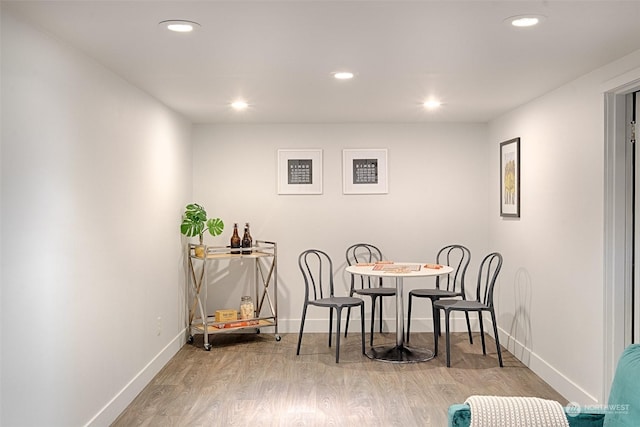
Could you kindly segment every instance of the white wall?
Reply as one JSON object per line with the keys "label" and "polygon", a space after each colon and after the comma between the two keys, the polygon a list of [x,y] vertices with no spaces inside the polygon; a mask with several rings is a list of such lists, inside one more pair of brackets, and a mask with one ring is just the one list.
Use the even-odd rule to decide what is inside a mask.
{"label": "white wall", "polygon": [[[448,243],[466,244],[472,251],[472,279],[480,257],[487,249],[487,221],[489,185],[488,159],[485,124],[273,124],[269,125],[198,125],[194,127],[194,201],[202,203],[212,216],[219,216],[228,224],[225,233],[217,238],[207,237],[208,244],[228,244],[234,222],[250,222],[254,239],[277,240],[279,255],[279,313],[282,332],[298,332],[304,293],[302,278],[296,259],[302,250],[313,247],[327,251],[334,261],[338,284],[343,295],[348,292],[344,253],[349,244],[364,241],[378,245],[388,259],[424,261],[433,260],[438,249]],[[384,195],[342,195],[342,152],[343,148],[388,148],[389,193]],[[277,195],[277,149],[323,148],[323,195]],[[327,327],[325,311],[309,311],[306,330],[325,332]],[[415,309],[415,330],[431,328],[431,312],[426,304],[422,310]],[[218,304],[234,307],[239,303],[239,295],[225,296]],[[429,279],[406,283],[405,287],[433,286]],[[384,316],[393,324],[394,309],[390,300]]]}
{"label": "white wall", "polygon": [[181,212],[191,193],[190,124],[145,94],[79,52],[2,12],[2,417],[0,424],[8,426],[51,426],[108,425],[184,342],[184,282],[180,236],[177,232]]}
{"label": "white wall", "polygon": [[499,200],[498,185],[490,185],[490,244],[503,250],[510,260],[503,267],[496,305],[505,345],[568,399],[583,404],[603,403],[609,384],[603,384],[604,322],[603,299],[604,149],[604,124],[603,83],[640,65],[640,51],[570,83],[490,123],[489,136],[491,183],[499,183],[499,142],[521,136],[522,203],[520,219],[500,219],[498,211]]}
{"label": "white wall", "polygon": [[[251,222],[253,237],[278,241],[281,332],[298,331],[303,289],[296,256],[305,248],[318,247],[330,253],[336,262],[340,289],[346,293],[346,277],[342,272],[345,247],[356,241],[369,241],[380,246],[389,259],[430,259],[441,245],[459,241],[472,249],[472,279],[483,254],[496,249],[506,256],[496,297],[503,343],[570,400],[589,404],[602,398],[603,286],[603,112],[601,83],[640,65],[640,52],[575,81],[486,125],[480,124],[346,124],[196,125],[191,136],[190,124],[87,57],[2,12],[2,140],[1,199],[2,271],[0,364],[2,377],[0,425],[107,425],[181,345],[185,313],[181,243],[176,227],[185,203],[196,200],[228,224],[223,237],[205,239],[212,244],[227,244],[233,222]],[[316,196],[276,195],[277,148],[323,148],[324,158],[324,194]],[[389,195],[342,195],[342,148],[389,148]],[[498,216],[498,143],[516,136],[522,137],[522,219],[505,221]],[[308,330],[326,331],[325,313],[310,313]],[[430,311],[423,310],[415,329],[430,330]],[[240,297],[229,292],[223,306],[236,305]],[[389,304],[385,317],[392,319],[394,312]]]}

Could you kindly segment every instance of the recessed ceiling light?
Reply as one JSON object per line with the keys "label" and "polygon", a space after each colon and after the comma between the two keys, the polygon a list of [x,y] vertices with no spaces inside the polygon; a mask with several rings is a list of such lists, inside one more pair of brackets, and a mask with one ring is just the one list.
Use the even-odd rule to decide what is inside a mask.
{"label": "recessed ceiling light", "polygon": [[345,80],[352,79],[354,76],[355,75],[351,72],[346,71],[342,71],[340,72],[336,72],[333,74],[335,79],[341,80]]}
{"label": "recessed ceiling light", "polygon": [[443,104],[440,101],[436,100],[428,100],[423,103],[423,106],[428,109],[434,109],[439,107]]}
{"label": "recessed ceiling light", "polygon": [[159,25],[171,31],[176,32],[186,33],[191,32],[200,26],[197,22],[182,20],[167,20],[159,23]]}
{"label": "recessed ceiling light", "polygon": [[246,101],[240,100],[238,100],[231,103],[231,107],[236,110],[243,110],[247,108],[248,108],[248,104]]}
{"label": "recessed ceiling light", "polygon": [[530,14],[528,15],[521,15],[509,17],[504,21],[515,27],[523,28],[524,27],[531,27],[539,24],[546,18],[541,15]]}

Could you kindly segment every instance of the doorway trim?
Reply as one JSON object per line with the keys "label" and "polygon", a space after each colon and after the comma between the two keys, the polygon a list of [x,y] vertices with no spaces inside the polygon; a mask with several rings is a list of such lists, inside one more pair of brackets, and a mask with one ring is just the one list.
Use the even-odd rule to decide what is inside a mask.
{"label": "doorway trim", "polygon": [[[604,312],[603,361],[604,360],[602,402],[606,402],[618,359],[625,347],[625,294],[631,285],[631,240],[627,238],[629,230],[628,214],[628,204],[630,188],[627,179],[629,166],[627,162],[626,147],[627,110],[626,95],[640,89],[640,67],[605,83],[602,88],[604,95],[604,218],[604,255],[603,278],[604,282],[603,293]],[[624,286],[615,285],[623,282]]]}

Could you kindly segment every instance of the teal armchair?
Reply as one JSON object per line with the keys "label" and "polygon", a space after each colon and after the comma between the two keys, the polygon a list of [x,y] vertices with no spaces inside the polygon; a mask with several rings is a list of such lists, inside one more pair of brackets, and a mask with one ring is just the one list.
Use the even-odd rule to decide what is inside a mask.
{"label": "teal armchair", "polygon": [[[588,413],[580,413],[576,415],[571,414],[567,416],[570,427],[603,427],[603,424],[605,416],[604,411],[597,411],[595,414],[593,410]],[[469,405],[465,404],[454,404],[449,407],[448,413],[449,427],[470,427],[471,414]],[[570,413],[574,409],[571,407],[567,407],[564,411]]]}
{"label": "teal armchair", "polygon": [[[625,349],[618,363],[607,405],[597,409],[582,410],[575,406],[564,407],[570,427],[640,427],[640,344],[633,344]],[[449,407],[448,414],[448,427],[470,427],[471,412],[468,404],[454,404]]]}

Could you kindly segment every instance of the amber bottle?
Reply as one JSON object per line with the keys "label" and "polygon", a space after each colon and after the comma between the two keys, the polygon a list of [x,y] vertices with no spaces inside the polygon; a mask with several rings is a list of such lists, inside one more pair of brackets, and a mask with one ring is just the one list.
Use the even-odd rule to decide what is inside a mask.
{"label": "amber bottle", "polygon": [[233,250],[236,248],[240,248],[241,246],[241,241],[240,237],[238,233],[238,227],[237,223],[234,223],[233,235],[232,236],[230,241],[230,245],[232,249],[231,252],[233,254],[240,254],[240,250]]}
{"label": "amber bottle", "polygon": [[249,229],[249,223],[245,224],[244,234],[242,240],[242,248],[250,248],[248,249],[244,249],[242,250],[242,254],[251,254],[252,240]]}

